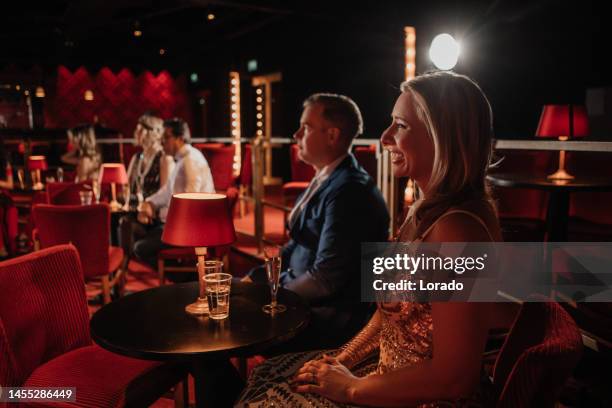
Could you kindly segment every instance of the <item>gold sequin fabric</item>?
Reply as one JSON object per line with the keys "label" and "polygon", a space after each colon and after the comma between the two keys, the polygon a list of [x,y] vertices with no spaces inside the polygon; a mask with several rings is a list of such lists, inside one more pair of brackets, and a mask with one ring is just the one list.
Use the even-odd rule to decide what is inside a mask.
{"label": "gold sequin fabric", "polygon": [[432,340],[433,324],[431,314],[431,306],[427,303],[396,302],[379,304],[379,310],[382,316],[380,343],[380,357],[377,372],[381,374],[415,364],[426,359],[430,359],[433,353]]}

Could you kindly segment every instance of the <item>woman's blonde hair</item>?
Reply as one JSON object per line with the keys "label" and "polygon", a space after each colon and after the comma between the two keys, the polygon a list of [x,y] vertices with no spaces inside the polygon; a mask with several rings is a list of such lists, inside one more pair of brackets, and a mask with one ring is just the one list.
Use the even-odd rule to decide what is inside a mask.
{"label": "woman's blonde hair", "polygon": [[93,125],[81,125],[68,130],[68,134],[72,140],[77,152],[77,156],[80,157],[99,158],[100,155],[97,144],[94,127]]}
{"label": "woman's blonde hair", "polygon": [[401,84],[401,92],[410,92],[414,98],[416,113],[425,126],[434,146],[434,158],[431,175],[427,187],[427,197],[417,201],[415,209],[411,212],[415,217],[418,233],[449,208],[473,199],[483,199],[493,204],[485,177],[491,161],[493,132],[491,107],[481,88],[473,81],[466,76],[446,71],[439,71],[422,75]]}
{"label": "woman's blonde hair", "polygon": [[149,113],[145,113],[138,119],[138,123],[144,128],[144,132],[142,140],[142,146],[145,150],[150,147],[158,144],[161,149],[161,142],[163,134],[164,127],[164,121],[160,118],[153,115]]}

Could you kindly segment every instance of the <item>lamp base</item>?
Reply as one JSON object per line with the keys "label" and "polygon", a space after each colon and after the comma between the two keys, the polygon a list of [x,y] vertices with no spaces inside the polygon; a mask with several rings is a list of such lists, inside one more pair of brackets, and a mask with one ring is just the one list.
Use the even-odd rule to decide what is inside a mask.
{"label": "lamp base", "polygon": [[547,176],[547,179],[552,180],[571,180],[575,178],[575,177],[568,173],[563,169],[558,169],[556,172]]}
{"label": "lamp base", "polygon": [[186,312],[193,315],[209,315],[209,308],[208,304],[207,299],[198,298],[194,303],[190,304],[185,307]]}

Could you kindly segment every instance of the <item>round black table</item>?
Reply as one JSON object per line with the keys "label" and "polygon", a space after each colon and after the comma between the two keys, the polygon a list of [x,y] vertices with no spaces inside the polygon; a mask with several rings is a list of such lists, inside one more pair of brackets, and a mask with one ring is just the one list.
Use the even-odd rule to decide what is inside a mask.
{"label": "round black table", "polygon": [[525,174],[515,173],[494,173],[487,175],[487,180],[495,186],[514,188],[528,188],[544,190],[550,193],[547,212],[547,221],[546,219],[548,241],[553,242],[563,242],[567,241],[567,230],[569,211],[569,195],[571,192],[598,191],[612,191],[612,179],[603,177],[591,176],[577,176],[571,180],[550,180],[544,175]]}
{"label": "round black table", "polygon": [[222,366],[227,367],[229,357],[243,357],[259,353],[269,347],[292,338],[307,325],[310,315],[307,305],[296,293],[280,288],[278,295],[278,302],[287,306],[287,311],[272,316],[264,313],[261,308],[271,300],[269,286],[252,283],[245,283],[234,280],[231,289],[229,318],[217,322],[207,317],[193,316],[184,311],[185,306],[197,299],[198,287],[196,282],[164,286],[132,294],[106,305],[96,312],[91,320],[91,335],[94,341],[102,347],[116,353],[135,358],[164,361],[181,361],[190,363],[195,384],[197,406],[206,406],[205,399],[223,390],[223,384],[218,384],[209,376],[203,381],[203,370]]}

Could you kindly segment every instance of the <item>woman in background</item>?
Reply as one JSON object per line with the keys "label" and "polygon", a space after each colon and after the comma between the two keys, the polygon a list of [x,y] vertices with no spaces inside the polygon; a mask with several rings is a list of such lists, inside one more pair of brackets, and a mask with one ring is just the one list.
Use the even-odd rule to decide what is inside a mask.
{"label": "woman in background", "polygon": [[[174,167],[174,159],[164,153],[161,143],[164,129],[162,119],[146,112],[139,119],[134,133],[135,143],[143,148],[142,152],[136,154],[132,157],[128,166],[128,179],[130,195],[130,208],[136,209],[143,200],[156,192],[165,185],[170,173]],[[127,216],[121,219],[119,228],[120,244],[126,253],[130,253],[133,245],[134,237],[144,236],[147,227],[138,222],[135,217]]]}
{"label": "woman in background", "polygon": [[75,182],[80,182],[90,180],[97,181],[100,168],[102,164],[102,158],[97,145],[94,126],[89,124],[78,126],[68,130],[69,151],[61,157],[62,162],[76,166],[76,171]]}

